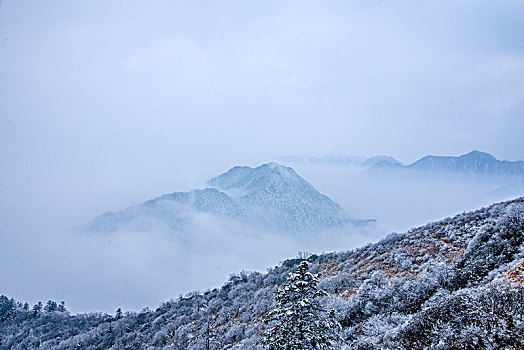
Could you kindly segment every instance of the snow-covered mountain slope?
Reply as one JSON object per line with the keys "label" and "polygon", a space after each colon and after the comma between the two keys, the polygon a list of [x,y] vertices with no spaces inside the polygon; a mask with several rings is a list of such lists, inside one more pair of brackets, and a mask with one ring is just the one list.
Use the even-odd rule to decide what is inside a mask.
{"label": "snow-covered mountain slope", "polygon": [[422,171],[440,173],[459,173],[477,175],[491,175],[514,176],[524,176],[524,161],[502,161],[498,160],[492,155],[487,153],[476,151],[471,152],[457,157],[449,156],[434,156],[428,155],[407,166],[402,166],[398,165],[392,166],[391,164],[382,162],[376,164],[369,169],[373,171],[384,170],[401,170]]}
{"label": "snow-covered mountain slope", "polygon": [[275,291],[302,260],[308,260],[311,272],[320,275],[319,287],[328,294],[321,301],[326,309],[334,309],[334,314],[341,326],[339,333],[340,340],[333,349],[524,349],[524,197],[418,227],[402,234],[391,234],[381,241],[355,250],[290,259],[264,273],[235,273],[223,287],[203,292],[193,292],[165,303],[153,311],[146,309],[138,313],[96,314],[71,315],[50,301],[44,310],[36,304],[33,309],[6,297],[0,297],[0,349],[264,349],[260,339],[265,328],[264,317],[274,306]]}
{"label": "snow-covered mountain slope", "polygon": [[117,212],[110,212],[97,217],[89,225],[90,231],[111,232],[122,228],[144,231],[159,223],[176,230],[184,228],[193,215],[206,214],[223,219],[234,220],[252,226],[272,230],[281,230],[299,232],[314,231],[343,226],[347,224],[363,224],[370,221],[354,219],[348,216],[337,203],[319,192],[292,169],[276,163],[267,163],[256,168],[244,167],[234,167],[227,172],[208,181],[209,188],[187,192],[175,192]]}
{"label": "snow-covered mountain slope", "polygon": [[208,184],[236,197],[238,203],[248,213],[253,213],[250,219],[265,226],[270,226],[298,231],[338,226],[357,221],[344,214],[342,208],[328,197],[320,193],[309,183],[302,178],[291,168],[274,163],[268,163],[256,168],[242,167],[236,167],[224,174],[210,180]]}
{"label": "snow-covered mountain slope", "polygon": [[199,213],[209,214],[226,218],[241,218],[244,216],[241,207],[237,204],[235,200],[224,193],[212,188],[207,188],[203,190],[195,190],[188,192],[177,192],[165,195],[152,200],[149,200],[137,206],[133,206],[123,210],[115,212],[109,212],[96,217],[89,225],[89,230],[97,232],[112,232],[123,228],[135,231],[150,231],[155,225],[162,224],[173,230],[179,230],[184,228],[191,220],[192,214]]}

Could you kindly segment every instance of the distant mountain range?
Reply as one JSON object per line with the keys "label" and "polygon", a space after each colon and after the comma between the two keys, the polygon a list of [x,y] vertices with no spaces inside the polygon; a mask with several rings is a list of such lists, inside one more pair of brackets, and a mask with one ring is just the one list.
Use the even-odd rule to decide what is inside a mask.
{"label": "distant mountain range", "polygon": [[422,171],[446,173],[462,173],[476,175],[497,175],[520,176],[524,176],[524,161],[505,161],[498,160],[492,155],[488,153],[477,151],[474,151],[457,157],[449,156],[426,156],[409,165],[405,166],[399,163],[393,163],[381,161],[370,167],[370,171],[399,170]]}
{"label": "distant mountain range", "polygon": [[276,159],[286,164],[341,165],[368,168],[372,171],[397,170],[410,170],[440,172],[448,172],[476,174],[520,176],[524,174],[524,161],[504,161],[498,160],[491,154],[475,150],[471,152],[457,157],[451,156],[437,156],[429,155],[424,157],[409,165],[403,165],[394,158],[386,155],[381,155],[368,158],[339,152],[333,152],[323,156],[319,157],[308,155],[288,155],[278,156]]}
{"label": "distant mountain range", "polygon": [[121,211],[105,213],[95,218],[88,226],[91,231],[110,232],[122,229],[145,231],[152,229],[153,225],[160,223],[174,230],[180,230],[187,226],[194,215],[204,214],[223,219],[228,219],[255,227],[267,229],[300,232],[309,232],[351,224],[358,225],[367,223],[374,220],[358,220],[347,215],[338,204],[319,192],[292,169],[276,163],[268,163],[255,168],[244,166],[237,166],[207,182],[208,188],[195,190],[188,192],[178,192],[167,194]]}
{"label": "distant mountain range", "polygon": [[307,164],[330,165],[342,165],[358,167],[364,167],[366,168],[374,165],[380,162],[385,162],[393,164],[399,164],[397,160],[390,156],[380,155],[368,158],[355,155],[351,155],[340,152],[332,152],[324,156],[319,157],[308,155],[286,155],[278,156],[277,160],[287,164]]}

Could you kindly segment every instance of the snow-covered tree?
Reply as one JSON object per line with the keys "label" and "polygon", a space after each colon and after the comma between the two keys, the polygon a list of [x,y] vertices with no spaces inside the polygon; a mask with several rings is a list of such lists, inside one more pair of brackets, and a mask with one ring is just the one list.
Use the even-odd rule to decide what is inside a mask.
{"label": "snow-covered tree", "polygon": [[56,302],[52,300],[48,300],[48,301],[44,307],[44,311],[47,312],[53,312],[58,310],[58,306]]}
{"label": "snow-covered tree", "polygon": [[276,306],[268,315],[270,326],[264,335],[263,342],[272,350],[295,350],[318,349],[328,349],[336,342],[339,325],[335,320],[333,312],[326,312],[320,305],[319,298],[325,296],[325,292],[319,289],[317,276],[308,272],[309,266],[308,261],[302,261],[295,273],[291,273],[283,286],[279,288],[275,297]]}
{"label": "snow-covered tree", "polygon": [[116,310],[115,317],[117,319],[121,319],[123,317],[122,313],[122,309],[120,307]]}

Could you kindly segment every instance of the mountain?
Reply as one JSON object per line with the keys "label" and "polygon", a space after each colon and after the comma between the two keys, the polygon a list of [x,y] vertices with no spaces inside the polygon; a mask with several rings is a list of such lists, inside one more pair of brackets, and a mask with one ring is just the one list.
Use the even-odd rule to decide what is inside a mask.
{"label": "mountain", "polygon": [[145,202],[139,205],[130,207],[121,211],[105,213],[95,218],[89,225],[89,230],[96,232],[112,232],[123,228],[135,231],[148,231],[153,229],[155,225],[162,224],[173,230],[181,230],[190,223],[192,214],[199,213],[208,214],[225,218],[243,218],[245,214],[242,209],[234,199],[224,193],[212,188],[208,188],[201,190],[195,190],[188,192],[178,192],[167,194]]}
{"label": "mountain", "polygon": [[258,228],[299,232],[314,231],[343,226],[347,224],[363,224],[369,221],[355,219],[348,216],[337,203],[319,192],[292,169],[276,163],[267,163],[256,168],[237,166],[207,182],[208,188],[186,192],[177,192],[159,197],[120,211],[106,213],[95,218],[89,225],[90,230],[100,232],[111,232],[122,228],[143,231],[151,230],[154,224],[162,224],[173,230],[181,230],[190,223],[192,216],[202,214],[210,215],[222,219],[232,220]]}
{"label": "mountain", "polygon": [[462,172],[480,174],[520,175],[524,175],[524,161],[517,161],[513,162],[507,161],[500,161],[490,154],[477,151],[473,151],[469,153],[458,157],[428,156],[424,157],[407,167],[418,170]]}
{"label": "mountain", "polygon": [[379,162],[388,162],[396,165],[398,161],[392,157],[383,155],[376,156],[368,158],[355,155],[351,155],[341,152],[332,152],[324,156],[318,157],[307,155],[294,155],[278,156],[276,159],[284,163],[293,164],[306,164],[329,165],[341,165],[357,167],[369,167],[374,165]]}
{"label": "mountain", "polygon": [[[274,297],[278,288],[303,260],[309,261],[309,271],[319,275],[319,286],[327,295],[321,299],[324,309],[334,309],[333,315],[340,325],[339,341],[335,349],[524,349],[524,198],[518,198],[422,226],[401,234],[395,233],[376,243],[354,250],[289,259],[263,273],[255,272],[234,274],[222,287],[202,292],[193,292],[160,305],[155,311],[145,309],[140,312],[119,312],[114,316],[98,313],[70,315],[64,306],[49,300],[43,309],[38,304],[32,307],[4,296],[0,296],[0,349],[262,349],[261,336],[267,326],[263,319],[274,307]],[[234,170],[234,176],[224,183],[247,183],[241,179],[245,170]]]}
{"label": "mountain", "polygon": [[390,156],[380,155],[378,156],[374,156],[366,159],[362,164],[365,167],[369,167],[381,162],[387,163],[393,165],[401,165],[396,159]]}
{"label": "mountain", "polygon": [[384,170],[403,170],[407,167],[399,163],[393,163],[386,161],[380,161],[369,167],[368,170],[373,172]]}
{"label": "mountain", "polygon": [[390,164],[382,162],[377,163],[369,169],[372,171],[377,171],[390,169],[416,171],[421,171],[439,173],[457,173],[477,175],[496,175],[519,176],[524,175],[524,161],[502,161],[498,160],[492,155],[487,153],[476,151],[471,152],[457,157],[449,156],[426,156],[407,166],[401,166],[397,165],[393,166]]}

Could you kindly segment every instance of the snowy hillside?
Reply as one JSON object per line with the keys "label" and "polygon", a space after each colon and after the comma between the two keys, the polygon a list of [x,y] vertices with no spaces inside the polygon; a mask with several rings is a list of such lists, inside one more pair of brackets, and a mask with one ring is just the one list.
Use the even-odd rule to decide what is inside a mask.
{"label": "snowy hillside", "polygon": [[327,294],[320,299],[323,309],[334,309],[333,316],[339,325],[335,349],[524,349],[524,197],[415,228],[404,234],[391,234],[381,241],[352,251],[306,256],[288,260],[264,273],[241,273],[233,275],[221,288],[191,293],[163,304],[156,309],[110,315],[97,313],[70,315],[64,307],[52,301],[31,307],[4,296],[0,297],[0,349],[263,349],[261,338],[268,326],[264,321],[275,306],[275,293],[302,261],[308,260],[310,273],[319,274],[319,288]]}
{"label": "snowy hillside", "polygon": [[222,219],[233,220],[258,228],[299,232],[316,231],[328,228],[341,227],[347,224],[364,224],[373,220],[358,220],[347,215],[338,204],[319,192],[292,169],[275,163],[267,163],[256,168],[244,167],[234,167],[227,172],[208,181],[209,188],[187,192],[175,192],[117,212],[111,212],[98,216],[89,225],[90,230],[98,232],[111,232],[122,228],[143,231],[150,230],[154,225],[162,224],[173,230],[183,229],[191,219],[192,215],[207,214]]}

